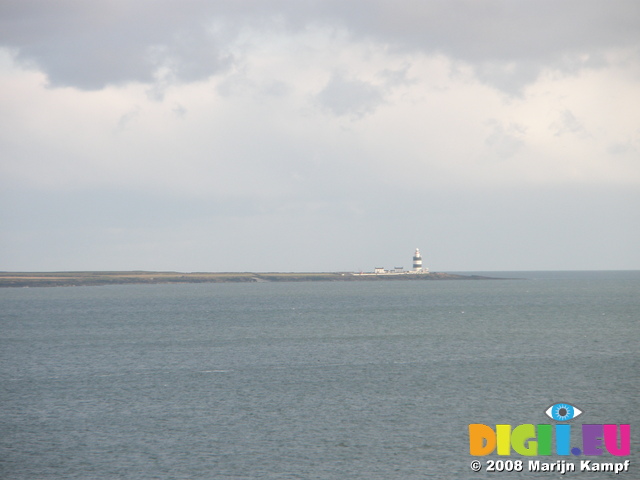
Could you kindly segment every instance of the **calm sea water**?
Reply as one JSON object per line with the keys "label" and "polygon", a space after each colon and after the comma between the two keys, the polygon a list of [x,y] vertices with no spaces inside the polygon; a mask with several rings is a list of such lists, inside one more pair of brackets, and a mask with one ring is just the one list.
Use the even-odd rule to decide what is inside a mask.
{"label": "calm sea water", "polygon": [[[205,284],[11,289],[0,289],[0,479],[409,479],[558,478],[559,474],[471,472],[467,424],[555,423],[543,415],[547,406],[561,401],[572,403],[585,412],[578,423],[631,423],[632,450],[630,474],[566,474],[584,478],[640,478],[640,272],[522,272],[501,274],[523,280],[404,282]],[[618,461],[607,454],[602,460]]]}

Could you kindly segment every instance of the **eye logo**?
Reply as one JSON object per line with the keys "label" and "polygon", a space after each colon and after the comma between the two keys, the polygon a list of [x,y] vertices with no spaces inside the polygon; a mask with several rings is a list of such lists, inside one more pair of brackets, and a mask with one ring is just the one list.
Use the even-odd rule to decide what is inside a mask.
{"label": "eye logo", "polygon": [[558,403],[549,407],[545,412],[545,414],[554,420],[559,421],[567,421],[572,420],[576,418],[583,413],[581,410],[574,406],[567,403]]}

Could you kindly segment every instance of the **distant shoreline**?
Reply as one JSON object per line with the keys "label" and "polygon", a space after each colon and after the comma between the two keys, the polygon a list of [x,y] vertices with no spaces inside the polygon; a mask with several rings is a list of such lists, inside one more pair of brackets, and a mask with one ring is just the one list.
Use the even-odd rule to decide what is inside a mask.
{"label": "distant shoreline", "polygon": [[395,275],[389,274],[367,275],[355,275],[351,272],[299,273],[254,273],[250,272],[232,273],[216,273],[200,272],[192,273],[141,271],[85,271],[81,272],[0,272],[0,287],[55,287],[78,286],[93,286],[139,284],[215,283],[293,282],[314,281],[417,281],[440,280],[489,280],[498,278],[475,275],[464,275],[434,272],[427,274],[415,274]]}

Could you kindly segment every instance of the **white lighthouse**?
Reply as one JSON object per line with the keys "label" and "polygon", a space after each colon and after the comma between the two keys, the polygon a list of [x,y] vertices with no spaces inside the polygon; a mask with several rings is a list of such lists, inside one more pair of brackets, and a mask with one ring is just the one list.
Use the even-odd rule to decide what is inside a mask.
{"label": "white lighthouse", "polygon": [[416,272],[423,272],[422,259],[420,252],[418,248],[417,247],[413,257],[413,270]]}

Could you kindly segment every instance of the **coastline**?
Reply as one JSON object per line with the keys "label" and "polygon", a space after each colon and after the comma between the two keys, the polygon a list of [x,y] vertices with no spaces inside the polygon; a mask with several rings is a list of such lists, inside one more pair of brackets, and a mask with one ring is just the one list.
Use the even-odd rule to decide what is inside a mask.
{"label": "coastline", "polygon": [[360,275],[347,272],[297,273],[292,272],[284,273],[273,272],[265,273],[241,272],[237,273],[229,272],[214,273],[210,272],[194,272],[190,273],[174,272],[134,271],[82,271],[80,272],[0,272],[0,288],[92,286],[138,284],[193,283],[234,283],[328,281],[417,281],[440,280],[490,280],[498,278],[475,275],[465,275],[436,272],[425,274],[406,274],[402,275],[384,274]]}

